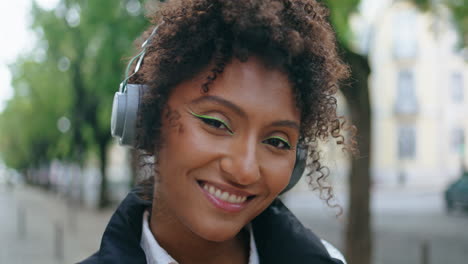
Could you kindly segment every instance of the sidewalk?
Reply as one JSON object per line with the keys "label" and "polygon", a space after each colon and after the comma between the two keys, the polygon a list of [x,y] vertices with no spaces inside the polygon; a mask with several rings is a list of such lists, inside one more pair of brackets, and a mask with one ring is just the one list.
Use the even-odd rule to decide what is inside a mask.
{"label": "sidewalk", "polygon": [[68,202],[65,198],[43,190],[26,186],[20,186],[13,189],[7,189],[6,186],[0,185],[0,263],[19,264],[27,263],[44,264],[50,264],[75,263],[89,256],[99,248],[101,237],[107,223],[115,209],[109,209],[101,212],[76,206]]}
{"label": "sidewalk", "polygon": [[[94,210],[74,207],[68,204],[64,198],[42,190],[25,186],[10,191],[0,184],[0,264],[52,264],[75,263],[94,253],[98,249],[103,231],[114,209],[98,212]],[[468,258],[468,242],[467,215],[458,213],[447,215],[443,209],[443,199],[439,191],[387,190],[373,194],[373,221],[374,251],[373,264],[408,264],[421,263],[421,249],[424,241],[428,243],[430,263],[465,263]],[[336,218],[336,210],[331,209],[312,192],[290,194],[285,201],[302,222],[323,238],[343,251],[344,245],[345,217]],[[346,200],[342,194],[340,203],[344,207]]]}

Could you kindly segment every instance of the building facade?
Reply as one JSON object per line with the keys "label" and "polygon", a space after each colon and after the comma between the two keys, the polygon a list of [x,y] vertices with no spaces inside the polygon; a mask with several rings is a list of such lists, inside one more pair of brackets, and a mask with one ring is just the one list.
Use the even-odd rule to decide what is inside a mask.
{"label": "building facade", "polygon": [[457,35],[442,8],[438,16],[422,12],[406,1],[394,1],[374,22],[369,43],[369,58],[372,71],[370,81],[371,108],[373,112],[372,129],[372,154],[371,168],[374,184],[388,186],[406,186],[443,188],[455,178],[460,176],[463,161],[467,164],[466,140],[468,128],[468,68],[461,51],[457,47]]}

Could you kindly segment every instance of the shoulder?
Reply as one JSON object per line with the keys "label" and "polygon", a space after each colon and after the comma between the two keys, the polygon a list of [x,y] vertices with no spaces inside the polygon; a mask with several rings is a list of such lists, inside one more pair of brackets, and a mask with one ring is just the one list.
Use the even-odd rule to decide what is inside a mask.
{"label": "shoulder", "polygon": [[112,216],[105,230],[101,240],[99,251],[87,259],[78,263],[83,264],[106,264],[129,263],[146,263],[146,256],[140,245],[142,230],[142,221],[144,211],[150,206],[150,202],[140,199],[135,191],[131,191],[121,203]]}
{"label": "shoulder", "polygon": [[324,246],[332,258],[334,258],[340,260],[345,264],[346,264],[345,258],[344,257],[342,253],[335,247],[330,243],[325,240],[321,239],[321,241]]}
{"label": "shoulder", "polygon": [[304,264],[308,263],[325,264],[331,264],[344,263],[336,254],[330,253],[321,240],[314,232],[304,226],[284,204],[277,198],[273,203],[252,221],[253,232],[260,260],[260,263],[299,263]]}

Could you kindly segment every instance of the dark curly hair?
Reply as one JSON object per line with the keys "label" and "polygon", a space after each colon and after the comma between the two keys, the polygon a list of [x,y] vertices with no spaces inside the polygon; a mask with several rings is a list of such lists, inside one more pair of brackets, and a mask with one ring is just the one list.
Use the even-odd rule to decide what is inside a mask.
{"label": "dark curly hair", "polygon": [[[157,33],[152,39],[140,70],[130,81],[134,83],[143,83],[149,85],[149,90],[143,99],[141,111],[139,115],[137,142],[146,155],[156,156],[162,141],[160,131],[163,118],[173,118],[166,106],[167,101],[173,87],[207,69],[211,70],[200,90],[207,93],[210,85],[223,71],[226,65],[234,58],[245,61],[251,56],[259,57],[265,64],[285,72],[293,85],[293,92],[298,108],[301,112],[301,124],[299,144],[305,145],[308,149],[308,181],[313,189],[319,189],[322,198],[328,202],[333,198],[332,187],[324,180],[328,175],[328,168],[321,165],[319,152],[317,146],[318,141],[334,138],[337,144],[346,146],[343,129],[344,119],[336,115],[337,101],[335,97],[339,83],[349,76],[349,68],[338,58],[335,35],[327,19],[328,11],[323,5],[313,0],[171,0],[158,6],[155,12],[149,15],[153,25],[143,34],[142,39],[147,39],[155,25],[160,25]],[[143,187],[142,196],[151,199],[153,192],[154,175],[139,185]]]}

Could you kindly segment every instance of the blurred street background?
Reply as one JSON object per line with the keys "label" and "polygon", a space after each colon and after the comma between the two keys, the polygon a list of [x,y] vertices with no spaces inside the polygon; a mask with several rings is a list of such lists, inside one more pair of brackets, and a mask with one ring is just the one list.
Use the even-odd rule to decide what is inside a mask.
{"label": "blurred street background", "polygon": [[[357,126],[360,155],[353,157],[333,140],[320,143],[322,163],[330,169],[327,180],[334,189],[335,196],[329,207],[306,178],[282,198],[295,214],[316,233],[336,246],[344,253],[349,264],[457,264],[468,263],[468,115],[468,0],[321,0],[330,10],[330,20],[337,33],[343,59],[354,73],[338,94],[338,111]],[[140,51],[132,43],[149,24],[144,16],[147,11],[158,7],[158,0],[24,0],[8,1],[0,0],[0,34],[3,38],[0,47],[0,264],[45,263],[77,263],[97,250],[106,224],[118,204],[137,181],[146,175],[148,168],[141,168],[138,152],[120,147],[110,136],[110,115],[113,96],[119,87],[128,59]]]}
{"label": "blurred street background", "polygon": [[[74,263],[91,255],[99,246],[103,231],[113,211],[113,207],[98,211],[84,208],[68,201],[66,197],[27,186],[18,186],[12,189],[1,186],[0,191],[0,218],[2,222],[0,228],[0,263],[32,263],[41,264],[64,263]],[[465,263],[468,256],[468,214],[460,212],[447,214],[444,207],[443,198],[438,190],[425,190],[417,189],[409,190],[387,189],[374,193],[372,205],[373,215],[374,254],[372,263],[380,264],[389,263],[409,264],[422,263],[424,254],[429,257],[431,263]],[[323,204],[315,195],[304,190],[290,194],[283,199],[286,203],[305,225],[309,227],[321,237],[341,249],[344,247],[342,237],[345,226],[344,219],[335,217],[336,212]],[[347,203],[343,199],[342,206]],[[345,194],[340,192],[340,196]]]}

